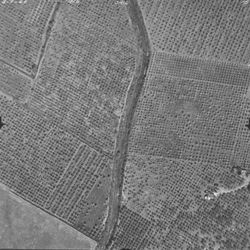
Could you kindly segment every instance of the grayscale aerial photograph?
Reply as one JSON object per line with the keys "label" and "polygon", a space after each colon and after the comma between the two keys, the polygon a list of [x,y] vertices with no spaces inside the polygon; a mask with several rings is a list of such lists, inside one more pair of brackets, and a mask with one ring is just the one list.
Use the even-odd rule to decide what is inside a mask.
{"label": "grayscale aerial photograph", "polygon": [[250,0],[0,0],[0,249],[121,250],[250,250]]}

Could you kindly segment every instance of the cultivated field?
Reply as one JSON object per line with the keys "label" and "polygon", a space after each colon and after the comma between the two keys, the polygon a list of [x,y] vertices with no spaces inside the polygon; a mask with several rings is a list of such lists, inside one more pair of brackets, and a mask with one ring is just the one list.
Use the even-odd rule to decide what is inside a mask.
{"label": "cultivated field", "polygon": [[[249,147],[247,140],[248,136],[247,127],[249,109],[248,88],[249,70],[247,66],[198,59],[159,52],[155,52],[152,58],[151,63],[144,86],[135,114],[129,141],[127,161],[124,176],[122,204],[129,210],[133,219],[123,219],[128,212],[121,211],[116,243],[120,247],[125,247],[132,249],[204,249],[204,247],[220,245],[224,249],[245,249],[248,244],[248,225],[244,220],[248,217],[249,202],[247,202],[249,195],[246,186],[233,192],[228,192],[211,201],[206,198],[220,186],[230,189],[242,185],[243,179],[232,171],[233,166],[244,162]],[[138,234],[132,233],[128,235],[128,239],[124,240],[126,228],[134,228],[140,232],[140,240],[136,239]],[[137,229],[138,224],[137,220],[145,225],[141,230]],[[237,228],[232,232],[232,227]],[[245,167],[250,170],[246,163]]]}
{"label": "cultivated field", "polygon": [[241,63],[249,63],[250,55],[249,44],[250,34],[249,27],[249,4],[245,4],[243,0],[212,0],[208,1],[198,0],[139,0],[140,6],[143,12],[146,24],[154,49],[172,53],[222,60]]}
{"label": "cultivated field", "polygon": [[26,4],[2,3],[0,9],[4,32],[0,42],[4,51],[0,59],[0,101],[1,105],[0,114],[3,124],[0,134],[0,157],[1,161],[0,180],[19,196],[60,219],[97,241],[101,240],[107,218],[111,176],[116,139],[120,118],[123,112],[126,94],[132,80],[137,62],[137,41],[125,6],[114,1],[61,1],[30,1]]}
{"label": "cultivated field", "polygon": [[9,1],[0,2],[0,184],[8,187],[11,192],[69,225],[92,239],[98,250],[200,250],[211,249],[224,250],[249,249],[249,207],[250,135],[248,123],[250,116],[250,52],[249,48],[250,34],[250,5],[247,1],[233,0],[137,0],[59,0]]}

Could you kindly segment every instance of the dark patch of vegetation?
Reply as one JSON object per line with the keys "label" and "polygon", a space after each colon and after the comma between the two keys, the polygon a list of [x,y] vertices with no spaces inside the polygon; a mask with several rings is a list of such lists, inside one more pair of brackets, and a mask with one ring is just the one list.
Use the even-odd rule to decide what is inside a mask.
{"label": "dark patch of vegetation", "polygon": [[248,124],[244,125],[250,130],[250,118],[248,118]]}
{"label": "dark patch of vegetation", "polygon": [[2,117],[0,117],[0,129],[5,125],[2,121]]}
{"label": "dark patch of vegetation", "polygon": [[233,166],[231,170],[231,172],[240,176],[242,174],[242,170],[244,170],[239,166]]}
{"label": "dark patch of vegetation", "polygon": [[250,182],[247,186],[247,189],[250,193]]}

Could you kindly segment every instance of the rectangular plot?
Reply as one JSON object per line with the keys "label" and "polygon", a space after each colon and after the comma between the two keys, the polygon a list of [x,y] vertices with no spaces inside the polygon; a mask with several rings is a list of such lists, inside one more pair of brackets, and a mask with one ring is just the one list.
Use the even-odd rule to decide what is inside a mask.
{"label": "rectangular plot", "polygon": [[79,172],[80,168],[84,163],[88,157],[91,153],[91,149],[89,148],[87,148],[79,161],[76,165],[72,172],[70,173],[69,174],[68,178],[65,183],[61,190],[57,193],[60,195],[61,194],[63,195],[63,199],[58,203],[54,203],[54,206],[52,207],[53,211],[54,212],[58,211],[56,210],[61,206],[59,205],[65,202],[65,201],[69,196],[69,192],[70,188],[73,184],[76,177]]}
{"label": "rectangular plot", "polygon": [[83,144],[81,144],[78,151],[76,153],[73,157],[71,162],[70,164],[71,169],[72,167],[72,166],[78,162],[82,154],[87,146]]}
{"label": "rectangular plot", "polygon": [[138,249],[141,241],[144,237],[151,226],[152,228],[151,222],[145,219],[138,214],[129,209],[125,206],[124,205],[121,209],[120,216],[119,215],[120,222],[117,230],[115,236],[116,240],[115,245],[115,247],[119,249],[124,248]]}
{"label": "rectangular plot", "polygon": [[47,22],[53,9],[54,1],[28,1],[24,4],[4,4],[0,5],[0,40],[1,44],[0,51],[1,53],[0,57],[12,64],[23,70],[29,74],[33,74],[39,57],[39,52],[43,44],[43,36],[45,32]]}
{"label": "rectangular plot", "polygon": [[[81,181],[86,179],[88,172],[92,170],[93,173],[95,171],[91,168],[91,164],[95,159],[98,155],[95,151],[92,151],[92,152],[88,158],[87,162],[83,164],[81,168],[79,171],[77,176],[71,186],[68,190],[67,196],[69,197],[68,201],[66,197],[66,199],[62,206],[59,209],[57,213],[58,216],[62,216],[64,213],[66,209],[71,203],[71,199],[76,193],[77,189],[80,185]],[[81,192],[83,192],[83,189],[81,189]],[[87,179],[86,181],[88,181]]]}
{"label": "rectangular plot", "polygon": [[86,145],[82,144],[79,148],[75,155],[73,157],[67,170],[63,176],[62,177],[60,182],[57,187],[54,191],[49,198],[45,207],[49,209],[55,201],[56,197],[60,196],[60,194],[62,194],[67,191],[64,189],[67,188],[67,184],[68,186],[71,180],[72,182],[72,172],[75,172],[75,168],[78,166],[76,164],[78,163],[83,155],[83,154],[86,155],[86,152],[89,153],[88,149],[85,153],[85,148],[89,149]]}
{"label": "rectangular plot", "polygon": [[[152,45],[155,49],[171,53],[182,54],[227,61],[245,63],[249,62],[249,42],[250,33],[248,27],[247,14],[249,11],[249,5],[244,5],[238,1],[219,1],[215,0],[207,1],[179,0],[180,1],[172,0],[164,1],[157,0],[151,1],[154,5],[141,1],[142,10],[146,19],[149,35],[151,38]],[[156,5],[161,3],[160,8],[155,8]]]}
{"label": "rectangular plot", "polygon": [[205,160],[211,162],[219,162],[222,154],[217,154],[218,149],[222,150],[223,154],[228,156],[233,148],[242,112],[242,105],[247,88],[241,86],[218,84],[211,82],[169,77],[165,75],[154,74],[152,73],[147,81],[145,90],[141,96],[135,114],[133,127],[130,134],[129,151],[140,154],[179,158],[190,160]]}
{"label": "rectangular plot", "polygon": [[163,53],[155,53],[154,63],[151,69],[151,73],[160,74],[166,74],[175,77],[187,78],[192,79],[205,81],[209,81],[219,83],[231,85],[243,86],[247,86],[249,84],[250,76],[250,71],[248,67],[239,65],[222,62],[201,59],[189,57],[180,56],[171,54]]}

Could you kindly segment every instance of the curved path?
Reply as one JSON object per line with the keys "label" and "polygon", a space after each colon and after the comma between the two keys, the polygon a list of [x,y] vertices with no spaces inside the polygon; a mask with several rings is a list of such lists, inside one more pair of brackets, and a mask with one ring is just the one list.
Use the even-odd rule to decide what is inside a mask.
{"label": "curved path", "polygon": [[118,221],[120,206],[121,202],[124,171],[126,160],[129,136],[136,106],[143,86],[150,60],[151,54],[150,43],[149,39],[140,8],[136,0],[129,0],[125,2],[132,24],[134,30],[136,34],[138,42],[138,59],[136,67],[136,71],[127,93],[126,101],[122,117],[121,118],[119,126],[119,131],[117,136],[115,152],[113,169],[112,173],[111,190],[109,198],[109,209],[104,232],[103,237],[97,248],[101,250],[107,250],[112,245],[114,233],[115,233]]}

